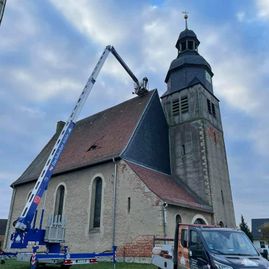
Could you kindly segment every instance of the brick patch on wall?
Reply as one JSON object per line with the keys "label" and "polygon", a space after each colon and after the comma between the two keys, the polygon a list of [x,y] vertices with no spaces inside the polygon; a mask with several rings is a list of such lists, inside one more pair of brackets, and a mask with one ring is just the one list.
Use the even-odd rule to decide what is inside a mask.
{"label": "brick patch on wall", "polygon": [[120,246],[118,247],[117,252],[117,257],[151,257],[152,253],[153,244],[154,236],[149,235],[143,236],[138,236],[133,242],[125,244],[126,245]]}

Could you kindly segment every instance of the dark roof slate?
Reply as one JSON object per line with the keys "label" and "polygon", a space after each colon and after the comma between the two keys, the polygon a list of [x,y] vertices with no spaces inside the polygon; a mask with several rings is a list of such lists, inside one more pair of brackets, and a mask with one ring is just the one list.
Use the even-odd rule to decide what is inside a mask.
{"label": "dark roof slate", "polygon": [[[77,122],[75,127],[67,143],[54,172],[56,174],[80,168],[94,164],[112,159],[114,157],[118,157],[127,145],[148,103],[155,91],[150,91],[149,93],[141,97],[136,97],[96,114]],[[12,185],[13,186],[33,181],[37,179],[53,146],[57,140],[58,134],[55,134],[30,165],[25,171]]]}
{"label": "dark roof slate", "polygon": [[203,202],[193,193],[183,184],[185,183],[178,184],[175,178],[170,175],[159,172],[127,161],[127,163],[129,166],[145,184],[148,188],[160,198],[169,204],[195,209],[202,211],[208,212],[212,213],[212,207]]}
{"label": "dark roof slate", "polygon": [[137,127],[135,132],[130,141],[127,147],[121,156],[124,160],[129,160],[132,162],[138,163],[147,167],[169,174],[170,172],[170,165],[169,142],[169,131],[168,126],[162,107],[158,93],[156,92],[152,97]]}

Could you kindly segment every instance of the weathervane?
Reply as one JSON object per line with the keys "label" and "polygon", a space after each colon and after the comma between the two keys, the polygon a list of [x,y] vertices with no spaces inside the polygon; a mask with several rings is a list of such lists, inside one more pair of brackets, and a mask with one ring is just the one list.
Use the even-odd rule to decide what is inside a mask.
{"label": "weathervane", "polygon": [[188,23],[187,25],[188,16],[189,12],[185,11],[181,12],[184,14],[185,24],[185,29],[188,29]]}

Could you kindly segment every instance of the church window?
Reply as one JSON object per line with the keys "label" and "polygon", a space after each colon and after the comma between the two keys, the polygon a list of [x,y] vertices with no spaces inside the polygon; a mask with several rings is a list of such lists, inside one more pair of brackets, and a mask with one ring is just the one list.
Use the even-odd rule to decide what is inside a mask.
{"label": "church window", "polygon": [[175,116],[179,115],[179,99],[174,99],[172,102],[172,112],[173,116]]}
{"label": "church window", "polygon": [[183,156],[186,155],[186,149],[185,144],[182,144],[182,154]]}
{"label": "church window", "polygon": [[98,177],[94,179],[92,191],[92,203],[93,201],[92,209],[93,209],[91,225],[92,228],[98,228],[100,227],[101,217],[101,211],[102,193],[102,179],[99,177]]}
{"label": "church window", "polygon": [[187,113],[189,108],[188,99],[188,97],[187,96],[183,96],[182,98],[181,96],[181,113]]}
{"label": "church window", "polygon": [[189,50],[193,50],[194,46],[193,45],[193,41],[188,41],[188,48]]}
{"label": "church window", "polygon": [[221,191],[221,195],[223,206],[224,204],[224,197],[222,189]]}
{"label": "church window", "polygon": [[132,198],[128,197],[128,215],[130,213],[131,205],[131,199]]}
{"label": "church window", "polygon": [[217,136],[215,132],[213,132],[214,138],[215,145],[217,142]]}
{"label": "church window", "polygon": [[211,105],[211,103],[209,99],[207,99],[207,105],[209,114],[212,114]]}
{"label": "church window", "polygon": [[54,215],[57,216],[62,216],[63,214],[64,199],[65,193],[65,187],[62,185],[60,185],[57,190],[55,200]]}
{"label": "church window", "polygon": [[176,216],[176,224],[182,223],[182,219],[180,215],[178,213]]}
{"label": "church window", "polygon": [[197,218],[194,222],[194,224],[206,224],[206,222],[201,218]]}
{"label": "church window", "polygon": [[206,71],[205,72],[205,76],[208,82],[211,83],[212,83],[212,78],[210,74]]}
{"label": "church window", "polygon": [[212,103],[212,114],[215,118],[216,116],[215,105]]}
{"label": "church window", "polygon": [[187,50],[186,49],[186,42],[181,42],[181,51]]}

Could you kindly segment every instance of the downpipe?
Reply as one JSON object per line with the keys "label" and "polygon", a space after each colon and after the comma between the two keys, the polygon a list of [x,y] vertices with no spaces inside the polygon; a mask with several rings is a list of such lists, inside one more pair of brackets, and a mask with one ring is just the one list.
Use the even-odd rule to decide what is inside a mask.
{"label": "downpipe", "polygon": [[113,202],[112,219],[112,250],[115,246],[115,242],[116,224],[116,207],[117,189],[117,162],[115,158],[113,158],[114,168],[114,173],[113,196]]}
{"label": "downpipe", "polygon": [[[163,220],[163,230],[164,238],[166,239],[167,236],[167,209],[168,205],[165,201],[162,206]],[[165,239],[164,243],[166,244],[166,240]]]}

